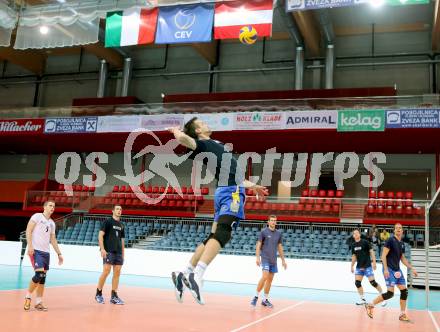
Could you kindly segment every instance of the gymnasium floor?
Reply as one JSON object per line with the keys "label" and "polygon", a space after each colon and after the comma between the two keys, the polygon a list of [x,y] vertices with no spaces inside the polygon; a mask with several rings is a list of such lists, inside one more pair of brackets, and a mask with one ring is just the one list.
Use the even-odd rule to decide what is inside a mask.
{"label": "gymnasium floor", "polygon": [[[409,303],[410,315],[414,322],[413,324],[398,322],[398,299],[394,298],[386,308],[377,307],[373,321],[366,316],[364,307],[353,304],[357,297],[355,293],[273,287],[270,298],[276,307],[268,309],[258,305],[254,309],[249,303],[255,291],[255,286],[251,285],[205,282],[205,295],[206,305],[201,306],[196,303],[190,294],[186,292],[184,303],[180,305],[175,299],[170,279],[162,278],[122,275],[119,296],[127,303],[123,306],[101,305],[94,302],[95,284],[100,273],[63,270],[51,270],[48,275],[45,303],[49,308],[49,312],[24,312],[22,308],[25,290],[33,272],[30,268],[13,266],[0,265],[0,319],[1,331],[20,331],[43,330],[47,332],[56,331],[189,331],[193,332],[198,331],[328,331],[332,332],[359,331],[386,331],[437,332],[440,324],[440,292],[431,292],[432,313],[424,310],[425,292],[416,290],[410,292]],[[110,289],[107,284],[103,291],[107,301]]]}

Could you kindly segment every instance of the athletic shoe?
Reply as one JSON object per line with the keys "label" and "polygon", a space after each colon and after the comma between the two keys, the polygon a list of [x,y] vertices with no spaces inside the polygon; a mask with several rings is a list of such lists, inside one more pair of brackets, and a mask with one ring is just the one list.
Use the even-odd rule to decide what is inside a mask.
{"label": "athletic shoe", "polygon": [[371,318],[373,318],[373,314],[374,306],[371,304],[365,304],[365,308],[368,316]]}
{"label": "athletic shoe", "polygon": [[256,297],[255,295],[251,302],[251,305],[255,307],[257,303],[258,299],[257,295]]}
{"label": "athletic shoe", "polygon": [[46,311],[48,310],[48,306],[47,308],[41,301],[39,304],[35,305],[35,309],[39,311]]}
{"label": "athletic shoe", "polygon": [[402,313],[401,315],[400,313],[399,319],[400,321],[407,322],[411,322],[411,321],[407,315],[405,314],[407,313]]}
{"label": "athletic shoe", "polygon": [[183,301],[184,286],[183,279],[183,273],[181,272],[175,271],[177,272],[172,272],[172,279],[174,286],[174,290],[176,298],[179,303],[182,303]]}
{"label": "athletic shoe", "polygon": [[387,305],[387,301],[383,301],[381,304],[382,307],[386,307]]}
{"label": "athletic shoe", "polygon": [[110,303],[117,305],[124,305],[125,303],[124,301],[117,296],[113,296],[110,301]]}
{"label": "athletic shoe", "polygon": [[29,298],[25,297],[24,309],[25,311],[29,311],[31,306],[31,298]]}
{"label": "athletic shoe", "polygon": [[105,302],[104,297],[101,295],[96,295],[95,298],[96,302],[100,304],[104,304]]}
{"label": "athletic shoe", "polygon": [[262,304],[262,305],[269,308],[273,308],[273,306],[271,302],[267,299],[266,299],[260,303]]}
{"label": "athletic shoe", "polygon": [[[184,275],[182,279],[187,286],[191,292],[191,293],[197,302],[202,305],[205,304],[201,294],[202,282],[196,277],[194,273],[190,273],[187,280]],[[186,282],[185,283],[185,278],[186,280]]]}
{"label": "athletic shoe", "polygon": [[365,305],[366,304],[366,300],[365,299],[361,299],[357,301],[356,304],[357,305]]}

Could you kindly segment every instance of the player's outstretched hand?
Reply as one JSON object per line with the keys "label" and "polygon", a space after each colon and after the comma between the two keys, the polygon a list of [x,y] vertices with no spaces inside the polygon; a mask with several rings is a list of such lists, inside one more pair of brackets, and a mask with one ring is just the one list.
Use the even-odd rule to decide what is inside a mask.
{"label": "player's outstretched hand", "polygon": [[257,257],[256,260],[256,265],[259,266],[261,265],[261,262],[259,257]]}
{"label": "player's outstretched hand", "polygon": [[287,268],[287,264],[283,259],[282,264],[282,265],[285,271]]}
{"label": "player's outstretched hand", "polygon": [[62,255],[59,255],[58,258],[58,264],[61,265],[63,264],[64,260]]}
{"label": "player's outstretched hand", "polygon": [[268,195],[269,193],[268,189],[266,187],[259,185],[255,185],[252,189],[257,197],[263,197]]}
{"label": "player's outstretched hand", "polygon": [[169,132],[173,134],[177,131],[180,131],[180,127],[176,126],[174,127],[165,128],[169,131]]}
{"label": "player's outstretched hand", "polygon": [[355,267],[351,266],[351,273],[354,273],[354,268]]}

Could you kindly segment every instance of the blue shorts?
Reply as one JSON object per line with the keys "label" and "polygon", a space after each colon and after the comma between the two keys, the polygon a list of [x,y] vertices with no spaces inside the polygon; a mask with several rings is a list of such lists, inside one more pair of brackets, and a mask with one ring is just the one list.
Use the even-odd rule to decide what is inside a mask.
{"label": "blue shorts", "polygon": [[34,269],[35,270],[39,269],[44,268],[45,271],[49,270],[50,258],[50,253],[42,251],[36,250],[34,250],[34,254],[31,258],[31,262]]}
{"label": "blue shorts", "polygon": [[107,255],[105,259],[103,259],[103,264],[116,265],[123,265],[124,260],[122,254],[113,253],[111,252],[107,252]]}
{"label": "blue shorts", "polygon": [[363,268],[356,268],[355,273],[355,275],[364,276],[368,277],[366,278],[373,277],[374,277],[374,273],[372,267],[370,266],[371,267]]}
{"label": "blue shorts", "polygon": [[[236,217],[241,220],[245,219],[244,209],[245,199],[245,191],[244,187],[230,186],[223,186],[216,189],[214,197],[214,221],[218,221],[218,218],[222,215],[231,215]],[[233,194],[237,193],[235,201],[233,195]]]}
{"label": "blue shorts", "polygon": [[276,262],[275,264],[270,264],[268,260],[262,259],[261,266],[263,271],[267,271],[271,273],[277,273],[278,271]]}
{"label": "blue shorts", "polygon": [[400,269],[396,271],[389,268],[388,269],[390,275],[389,278],[385,278],[385,280],[387,288],[389,287],[393,287],[397,285],[406,285],[406,281],[404,277],[404,275]]}

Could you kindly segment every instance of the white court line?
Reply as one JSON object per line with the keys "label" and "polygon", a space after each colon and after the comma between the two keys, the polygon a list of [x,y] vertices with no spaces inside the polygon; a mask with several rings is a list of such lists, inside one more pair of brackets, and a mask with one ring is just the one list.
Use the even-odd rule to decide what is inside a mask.
{"label": "white court line", "polygon": [[260,322],[275,316],[281,313],[289,310],[293,308],[303,304],[307,302],[306,301],[302,301],[300,302],[289,306],[281,310],[264,317],[252,322],[242,326],[229,332],[237,332],[242,330],[246,328],[256,324]]}
{"label": "white court line", "polygon": [[435,318],[434,317],[431,311],[429,310],[428,309],[428,313],[435,327],[437,332],[440,332],[440,329]]}
{"label": "white court line", "polygon": [[[49,286],[45,286],[45,289],[56,288],[70,287],[87,286],[92,286],[95,284],[68,284],[64,285],[59,285]],[[26,288],[10,289],[8,289],[0,290],[0,292],[20,291],[27,291],[27,285]]]}

